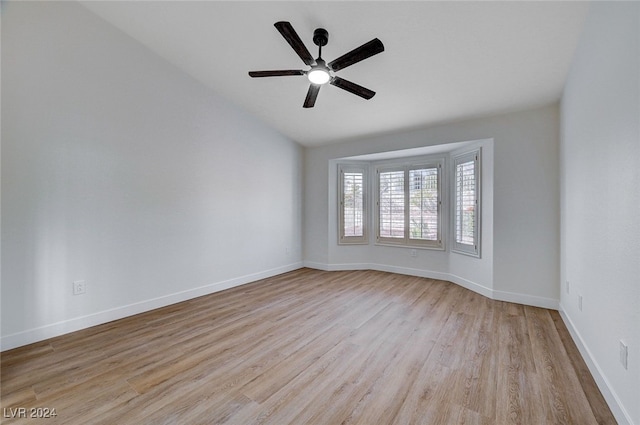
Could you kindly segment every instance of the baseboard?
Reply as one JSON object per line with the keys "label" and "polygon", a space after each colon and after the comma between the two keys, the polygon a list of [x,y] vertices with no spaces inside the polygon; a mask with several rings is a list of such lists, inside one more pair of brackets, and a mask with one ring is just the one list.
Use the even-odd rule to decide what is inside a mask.
{"label": "baseboard", "polygon": [[333,271],[328,269],[329,265],[327,263],[323,263],[310,261],[304,261],[303,263],[303,267],[309,268],[317,270],[328,271]]}
{"label": "baseboard", "polygon": [[494,292],[492,289],[469,280],[453,274],[449,274],[448,280],[461,286],[472,291],[480,294],[491,299],[495,299],[494,296]]}
{"label": "baseboard", "polygon": [[326,271],[357,270],[374,270],[442,280],[449,281],[491,299],[510,302],[537,307],[558,310],[559,304],[558,300],[525,294],[514,293],[503,291],[498,291],[454,274],[422,269],[418,269],[373,263],[349,263],[331,264],[305,261],[303,266]]}
{"label": "baseboard", "polygon": [[449,280],[449,274],[421,269],[408,268],[374,263],[331,263],[333,264],[315,262],[305,261],[303,266],[309,268],[326,271],[339,271],[362,270],[373,270],[421,277],[444,280]]}
{"label": "baseboard", "polygon": [[210,284],[204,286],[183,291],[99,312],[58,322],[52,324],[0,337],[0,351],[4,351],[80,330],[145,312],[238,286],[298,269],[304,266],[302,262],[297,262],[291,264]]}
{"label": "baseboard", "polygon": [[509,302],[526,305],[548,309],[557,310],[559,309],[559,301],[556,299],[548,298],[525,294],[515,293],[503,291],[493,290],[493,294],[491,298],[496,300]]}
{"label": "baseboard", "polygon": [[559,313],[588,368],[604,398],[612,412],[619,425],[634,425],[631,417],[622,404],[616,393],[612,388],[602,370],[585,343],[580,333],[575,327],[573,322],[560,304],[559,309]]}
{"label": "baseboard", "polygon": [[446,280],[451,280],[449,274],[430,270],[419,269],[404,267],[393,266],[391,265],[372,263],[374,264],[370,264],[370,269],[374,270],[387,272],[427,278],[431,279]]}

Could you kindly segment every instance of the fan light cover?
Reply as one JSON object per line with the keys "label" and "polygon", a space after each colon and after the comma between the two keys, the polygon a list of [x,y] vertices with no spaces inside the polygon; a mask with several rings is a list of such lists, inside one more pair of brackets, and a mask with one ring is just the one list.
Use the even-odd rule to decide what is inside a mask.
{"label": "fan light cover", "polygon": [[321,85],[326,83],[330,80],[330,76],[328,72],[326,70],[322,69],[312,69],[307,75],[308,78],[311,83]]}

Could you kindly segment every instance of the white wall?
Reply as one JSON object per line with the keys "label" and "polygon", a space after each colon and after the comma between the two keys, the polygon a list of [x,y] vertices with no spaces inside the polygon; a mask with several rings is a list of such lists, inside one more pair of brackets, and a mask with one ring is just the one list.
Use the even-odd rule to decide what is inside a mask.
{"label": "white wall", "polygon": [[[300,267],[301,263],[302,148],[221,98],[77,4],[69,2],[9,3],[2,5],[2,350],[123,316]],[[87,294],[72,296],[72,281],[86,280]]]}
{"label": "white wall", "polygon": [[[558,106],[552,105],[527,111],[437,126],[425,129],[369,138],[305,150],[305,192],[315,194],[305,198],[304,221],[304,259],[307,266],[330,269],[352,267],[356,263],[368,263],[382,265],[384,269],[436,276],[439,274],[462,278],[457,282],[494,298],[553,308],[557,308],[559,296],[559,267]],[[382,246],[350,247],[337,246],[334,215],[336,211],[329,186],[335,186],[335,179],[329,165],[335,159],[373,153],[475,140],[493,138],[493,150],[484,163],[483,178],[489,179],[484,188],[493,190],[483,194],[493,202],[483,202],[483,237],[482,260],[456,254],[420,250],[417,259],[410,258],[408,249]]]}
{"label": "white wall", "polygon": [[[640,58],[640,3],[603,2],[593,3],[568,78],[561,104],[562,129],[561,146],[561,217],[562,223],[561,312],[619,423],[640,423]],[[619,339],[629,346],[628,369],[624,369],[619,361]],[[578,296],[583,296],[583,310],[578,309]]]}

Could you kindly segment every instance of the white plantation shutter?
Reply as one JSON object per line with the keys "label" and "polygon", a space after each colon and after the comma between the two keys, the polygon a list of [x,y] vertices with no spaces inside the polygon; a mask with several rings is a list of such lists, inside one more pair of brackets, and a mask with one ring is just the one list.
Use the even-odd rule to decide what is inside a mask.
{"label": "white plantation shutter", "polygon": [[476,203],[475,192],[475,161],[470,161],[456,164],[456,195],[455,199],[456,217],[455,232],[456,242],[469,245],[474,244],[474,228]]}
{"label": "white plantation shutter", "polygon": [[339,217],[340,225],[339,243],[347,244],[352,243],[367,243],[366,214],[365,202],[366,198],[366,168],[353,166],[341,165],[339,168],[339,175],[340,183],[339,198],[340,213]]}
{"label": "white plantation shutter", "polygon": [[376,171],[378,188],[376,201],[377,207],[376,213],[377,241],[381,243],[387,243],[442,248],[441,233],[441,177],[442,161],[438,160],[433,163],[425,165],[417,165],[379,166]]}
{"label": "white plantation shutter", "polygon": [[396,171],[379,172],[379,199],[378,203],[379,209],[379,236],[382,238],[404,238],[404,208],[405,204],[404,183],[404,170]]}
{"label": "white plantation shutter", "polygon": [[439,169],[436,167],[431,168],[413,169],[409,170],[409,238],[414,239],[435,241],[439,240]]}
{"label": "white plantation shutter", "polygon": [[363,173],[359,172],[345,172],[343,176],[343,184],[344,190],[343,194],[344,204],[343,211],[344,233],[344,237],[363,236],[364,232],[363,223],[363,194],[362,190],[363,180]]}
{"label": "white plantation shutter", "polygon": [[453,225],[454,227],[453,250],[459,252],[472,255],[479,256],[479,215],[480,211],[479,198],[479,188],[480,184],[479,175],[479,171],[480,150],[466,153],[454,157],[454,203],[453,207],[454,213]]}

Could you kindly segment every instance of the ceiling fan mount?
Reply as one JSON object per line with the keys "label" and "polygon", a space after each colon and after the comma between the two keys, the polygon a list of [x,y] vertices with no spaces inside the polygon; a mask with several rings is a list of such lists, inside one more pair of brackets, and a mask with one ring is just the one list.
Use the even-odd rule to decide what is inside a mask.
{"label": "ceiling fan mount", "polygon": [[320,47],[325,46],[328,42],[328,32],[326,29],[322,28],[318,28],[314,31],[313,40],[314,44]]}
{"label": "ceiling fan mount", "polygon": [[304,70],[249,71],[249,76],[256,78],[263,77],[306,75],[310,82],[309,88],[303,105],[304,109],[314,107],[321,85],[328,83],[368,100],[374,96],[375,92],[359,85],[334,75],[338,71],[384,51],[384,47],[381,41],[376,38],[343,55],[327,64],[321,57],[322,49],[328,42],[329,35],[327,30],[323,28],[317,28],[313,35],[313,43],[319,47],[319,57],[315,60],[289,22],[281,21],[274,24],[276,28],[302,60],[310,69]]}

